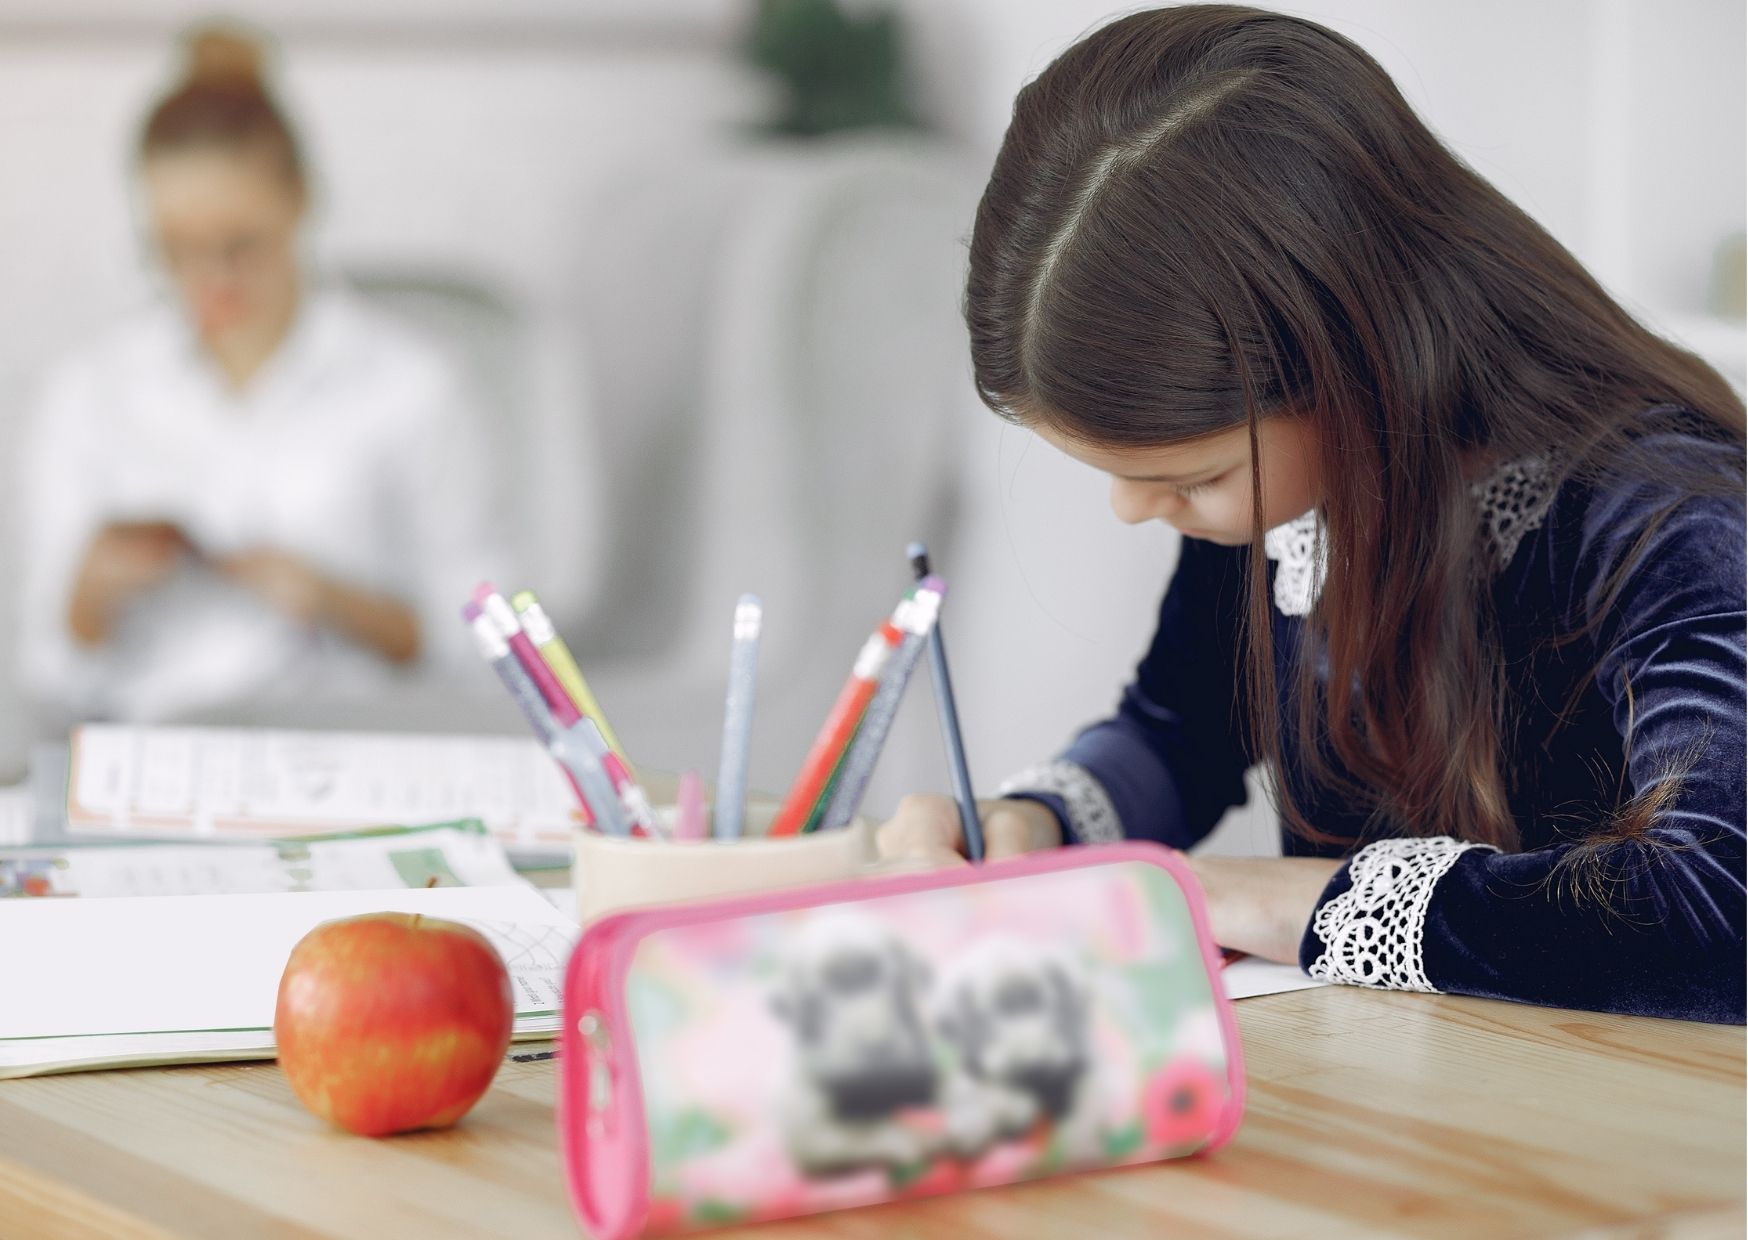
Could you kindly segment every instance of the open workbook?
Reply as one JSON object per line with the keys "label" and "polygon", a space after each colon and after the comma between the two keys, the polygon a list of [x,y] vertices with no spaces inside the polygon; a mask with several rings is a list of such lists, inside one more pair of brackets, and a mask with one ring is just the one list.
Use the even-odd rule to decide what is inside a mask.
{"label": "open workbook", "polygon": [[78,843],[0,847],[0,898],[93,898],[230,894],[523,884],[502,847],[476,819],[458,822],[252,843],[165,844],[130,841],[114,845]]}
{"label": "open workbook", "polygon": [[562,975],[578,927],[530,885],[397,890],[0,901],[0,945],[5,945],[4,976],[0,981],[0,1078],[100,1067],[273,1058],[272,1025],[281,971],[298,939],[325,920],[383,911],[416,913],[470,924],[491,940],[509,967],[515,1003],[515,1038],[550,1038],[558,1028]]}

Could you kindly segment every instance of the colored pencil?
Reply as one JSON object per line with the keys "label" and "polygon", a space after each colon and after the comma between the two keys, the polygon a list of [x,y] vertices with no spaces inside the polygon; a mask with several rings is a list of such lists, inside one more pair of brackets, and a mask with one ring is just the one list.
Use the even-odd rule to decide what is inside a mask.
{"label": "colored pencil", "polygon": [[632,824],[621,804],[621,798],[601,759],[592,748],[585,731],[588,723],[580,718],[559,733],[550,749],[567,768],[572,771],[594,810],[597,824],[607,834],[624,837],[630,835]]}
{"label": "colored pencil", "polygon": [[563,739],[572,738],[567,745],[567,752],[580,752],[599,769],[612,793],[616,814],[605,814],[597,807],[597,815],[610,830],[622,826],[627,835],[633,826],[648,834],[661,833],[646,795],[595,721],[584,717],[551,668],[547,666],[527,633],[521,627],[513,608],[493,584],[486,582],[475,588],[474,600],[497,628],[542,694]]}
{"label": "colored pencil", "polygon": [[558,744],[562,732],[545,700],[519,660],[515,658],[497,623],[485,614],[478,603],[471,602],[462,609],[463,620],[469,625],[480,653],[492,667],[523,712],[536,736],[558,763],[576,797],[586,826],[595,825],[599,819],[583,781],[560,751]]}
{"label": "colored pencil", "polygon": [[557,730],[551,713],[538,689],[513,654],[498,628],[483,612],[478,603],[470,602],[462,608],[462,617],[472,633],[481,656],[490,664],[543,744],[548,742]]}
{"label": "colored pencil", "polygon": [[946,588],[939,578],[927,577],[901,608],[897,623],[905,638],[882,675],[881,681],[847,753],[820,825],[824,830],[847,826],[856,815],[896,716],[905,688],[934,630]]}
{"label": "colored pencil", "polygon": [[510,604],[539,654],[582,714],[593,720],[610,747],[627,769],[635,774],[635,768],[584,678],[578,665],[533,591],[523,590],[510,597]]}
{"label": "colored pencil", "polygon": [[676,840],[703,840],[707,834],[706,815],[702,780],[695,770],[687,770],[680,778],[676,799],[676,819],[673,835]]}
{"label": "colored pencil", "polygon": [[497,627],[523,667],[540,691],[561,730],[569,727],[580,714],[578,707],[542,657],[521,625],[511,605],[491,582],[483,582],[474,589],[473,600]]}
{"label": "colored pencil", "polygon": [[762,605],[757,595],[745,594],[737,602],[734,614],[732,642],[712,833],[718,839],[738,838],[743,832],[758,653],[762,619]]}
{"label": "colored pencil", "polygon": [[600,763],[614,791],[616,800],[629,822],[632,834],[665,838],[667,833],[660,825],[645,792],[606,741],[593,720],[580,717],[573,727],[587,749]]}
{"label": "colored pencil", "polygon": [[860,650],[848,677],[802,764],[801,769],[768,832],[773,838],[797,834],[816,810],[816,806],[876,690],[882,670],[903,636],[891,622],[885,620]]}
{"label": "colored pencil", "polygon": [[[867,716],[866,708],[861,718],[856,721],[843,752],[839,756],[823,789],[801,829],[801,833],[810,834],[818,830],[824,821],[826,811],[837,789],[849,750],[853,746]],[[878,687],[874,695],[878,697]]]}

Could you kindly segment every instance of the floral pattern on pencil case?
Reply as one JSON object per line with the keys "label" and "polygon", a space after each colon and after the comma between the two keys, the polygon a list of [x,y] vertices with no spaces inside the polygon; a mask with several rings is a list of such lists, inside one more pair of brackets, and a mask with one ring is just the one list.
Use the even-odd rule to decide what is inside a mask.
{"label": "floral pattern on pencil case", "polygon": [[1227,1063],[1219,1018],[1185,899],[1167,872],[1144,863],[1121,863],[654,932],[641,943],[626,982],[649,1133],[651,1205],[645,1234],[766,1219],[1191,1153],[1210,1142],[1229,1098]]}

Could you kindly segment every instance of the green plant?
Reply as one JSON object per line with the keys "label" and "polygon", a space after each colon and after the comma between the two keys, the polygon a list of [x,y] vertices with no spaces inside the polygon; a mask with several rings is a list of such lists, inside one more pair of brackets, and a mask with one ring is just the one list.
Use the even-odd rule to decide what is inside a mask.
{"label": "green plant", "polygon": [[838,0],[758,0],[755,17],[746,39],[745,52],[750,62],[775,76],[785,89],[784,107],[772,126],[778,132],[813,136],[839,130],[879,126],[913,126],[918,122],[905,97],[903,77],[903,38],[900,17],[889,8],[863,5],[855,16],[845,12]]}

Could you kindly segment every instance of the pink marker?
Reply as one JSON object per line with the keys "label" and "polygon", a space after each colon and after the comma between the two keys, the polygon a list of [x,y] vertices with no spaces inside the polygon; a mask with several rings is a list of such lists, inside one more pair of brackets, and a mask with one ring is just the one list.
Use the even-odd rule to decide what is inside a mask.
{"label": "pink marker", "polygon": [[680,778],[676,800],[675,839],[693,841],[705,839],[707,834],[703,787],[701,778],[695,770],[687,770]]}
{"label": "pink marker", "polygon": [[533,681],[552,713],[554,722],[560,730],[569,729],[581,716],[579,710],[521,626],[511,605],[492,582],[481,582],[474,590],[472,597],[509,645],[522,667]]}

